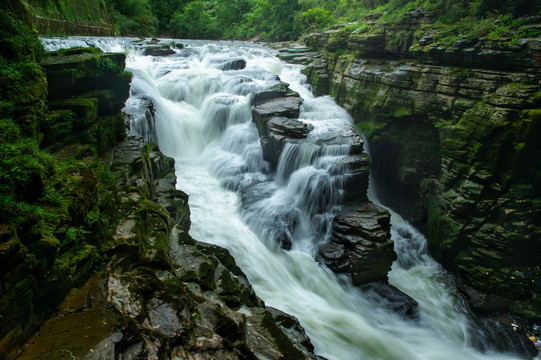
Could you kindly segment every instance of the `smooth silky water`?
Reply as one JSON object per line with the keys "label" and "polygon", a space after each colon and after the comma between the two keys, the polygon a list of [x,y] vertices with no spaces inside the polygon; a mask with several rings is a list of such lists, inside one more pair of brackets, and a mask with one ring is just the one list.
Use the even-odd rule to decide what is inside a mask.
{"label": "smooth silky water", "polygon": [[[512,355],[496,353],[491,345],[492,337],[476,325],[457,293],[451,277],[426,253],[426,239],[396,214],[392,215],[392,236],[398,256],[389,275],[389,282],[419,302],[419,320],[408,320],[384,308],[367,292],[361,291],[313,260],[318,244],[328,240],[331,220],[339,210],[343,194],[341,188],[348,171],[337,165],[350,148],[340,145],[326,146],[318,144],[318,140],[343,131],[352,119],[328,97],[314,98],[304,81],[300,66],[286,64],[278,60],[272,50],[251,43],[227,42],[182,41],[186,48],[168,57],[141,56],[133,39],[81,38],[42,39],[47,50],[79,46],[97,46],[106,51],[125,51],[128,55],[126,68],[134,74],[130,98],[125,106],[128,113],[150,98],[155,108],[155,130],[151,129],[142,117],[131,117],[131,129],[146,139],[156,139],[165,154],[176,159],[177,187],[190,195],[191,234],[195,239],[227,248],[250,280],[257,294],[267,304],[297,317],[314,343],[316,353],[329,359],[431,359],[513,359]],[[286,146],[274,174],[263,158],[257,130],[251,119],[251,93],[278,83],[278,77],[304,98],[300,119],[314,127],[308,137],[299,143]],[[224,65],[233,59],[245,59],[246,69],[223,71]],[[291,244],[288,252],[279,246],[279,242]]]}

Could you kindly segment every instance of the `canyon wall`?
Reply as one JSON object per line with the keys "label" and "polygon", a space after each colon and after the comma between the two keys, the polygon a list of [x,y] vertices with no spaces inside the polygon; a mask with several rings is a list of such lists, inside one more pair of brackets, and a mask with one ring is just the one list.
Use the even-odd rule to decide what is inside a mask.
{"label": "canyon wall", "polygon": [[357,128],[368,139],[373,177],[379,185],[377,194],[383,203],[396,210],[427,234],[429,252],[448,269],[457,275],[460,290],[466,294],[475,310],[485,314],[509,313],[524,319],[537,319],[541,314],[541,210],[539,206],[541,199],[541,39],[510,39],[462,38],[448,45],[435,42],[429,15],[414,10],[404,21],[379,28],[356,30],[349,26],[307,36],[304,40],[309,47],[282,54],[285,59],[307,65],[305,72],[317,95],[330,94],[354,117]]}

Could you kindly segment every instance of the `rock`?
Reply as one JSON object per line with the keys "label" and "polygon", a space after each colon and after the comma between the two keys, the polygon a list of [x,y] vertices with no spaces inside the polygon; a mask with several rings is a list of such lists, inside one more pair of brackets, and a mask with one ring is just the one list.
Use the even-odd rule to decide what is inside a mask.
{"label": "rock", "polygon": [[311,125],[305,124],[298,120],[302,100],[296,93],[285,97],[272,97],[282,90],[276,89],[261,93],[255,96],[253,100],[258,103],[252,111],[252,118],[258,129],[263,150],[263,155],[264,159],[270,162],[272,167],[276,168],[279,159],[286,142],[306,137],[311,129]]}
{"label": "rock", "polygon": [[[47,56],[42,59],[41,64],[46,70],[48,86],[48,95],[49,99],[64,98],[91,91],[105,89],[111,89],[121,92],[125,98],[127,98],[131,76],[127,74],[123,73],[126,55],[122,53],[110,53],[104,54],[101,50],[94,48],[74,48],[47,53]],[[70,68],[70,72],[65,70]]]}
{"label": "rock", "polygon": [[46,69],[48,84],[49,111],[43,124],[43,146],[54,152],[69,145],[80,144],[90,144],[98,154],[103,154],[118,142],[124,139],[125,133],[121,110],[128,95],[131,78],[130,74],[124,72],[125,54],[104,54],[101,50],[92,48],[75,48],[48,53],[41,64]]}
{"label": "rock", "polygon": [[393,250],[393,243],[390,237],[390,215],[385,209],[368,202],[355,206],[348,206],[334,219],[332,235],[329,243],[320,246],[318,252],[317,259],[335,272],[349,275],[354,285],[358,285],[377,280],[386,281],[392,262],[397,258]]}
{"label": "rock", "polygon": [[266,307],[266,310],[270,312],[275,319],[277,324],[281,329],[292,341],[293,345],[303,352],[305,358],[312,359],[313,355],[314,347],[299,322],[296,318],[277,309],[270,307]]}
{"label": "rock", "polygon": [[267,89],[262,90],[252,95],[251,104],[256,106],[260,105],[269,100],[277,98],[285,97],[289,90],[287,83],[280,82],[277,84],[272,86]]}
{"label": "rock", "polygon": [[157,138],[155,118],[155,110],[152,99],[144,95],[140,96],[132,96],[126,104],[126,108],[124,109],[127,119],[128,129],[131,135],[139,134],[143,139],[144,141],[148,142],[157,143]]}
{"label": "rock", "polygon": [[[176,189],[176,178],[174,174],[174,160],[163,155],[156,144],[145,144],[142,140],[135,138],[130,138],[130,140],[123,143],[112,151],[106,160],[110,165],[113,173],[115,173],[118,185],[124,187],[139,186],[145,198],[154,200],[165,208],[174,221],[188,229],[190,225],[189,216],[189,209],[187,205],[188,197],[184,192]],[[125,172],[126,165],[130,170]]]}
{"label": "rock", "polygon": [[394,312],[406,318],[417,320],[419,319],[418,304],[414,299],[393,286],[389,284],[378,282],[371,282],[360,287],[364,294],[374,302],[378,304],[382,307]]}
{"label": "rock", "polygon": [[[262,309],[250,309],[246,317],[246,335],[247,345],[256,356],[262,358],[277,358],[281,357],[295,359],[317,359],[311,352],[306,354],[298,348],[294,346],[297,345],[291,340],[277,323],[273,315],[270,311]],[[306,350],[304,346],[301,347]]]}
{"label": "rock", "polygon": [[246,60],[242,59],[233,59],[235,60],[231,60],[224,64],[221,68],[221,70],[227,71],[228,70],[240,70],[245,68],[246,66]]}
{"label": "rock", "polygon": [[184,316],[188,318],[181,320],[176,311],[169,303],[153,298],[147,303],[147,317],[142,324],[142,327],[155,331],[165,337],[174,338],[182,335],[187,329],[185,328],[190,326],[190,321],[189,314],[184,314]]}
{"label": "rock", "polygon": [[287,97],[274,98],[257,105],[252,112],[254,121],[258,126],[263,121],[273,116],[277,116],[289,118],[298,118],[300,111],[300,106],[302,103],[302,99],[298,96],[291,96]]}
{"label": "rock", "polygon": [[163,45],[145,45],[142,51],[142,55],[149,56],[154,56],[158,57],[163,56],[168,56],[176,53],[175,52],[175,51],[171,49],[172,48],[168,45],[163,44]]}
{"label": "rock", "polygon": [[366,154],[361,154],[359,155],[351,155],[346,157],[338,163],[346,166],[349,176],[347,177],[343,187],[344,191],[344,203],[359,201],[367,201],[367,194],[369,177],[370,165],[368,158]]}

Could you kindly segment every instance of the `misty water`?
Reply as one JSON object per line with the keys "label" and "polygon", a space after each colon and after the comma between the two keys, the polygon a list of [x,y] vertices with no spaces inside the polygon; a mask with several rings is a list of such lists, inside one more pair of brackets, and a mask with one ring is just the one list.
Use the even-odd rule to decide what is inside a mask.
{"label": "misty water", "polygon": [[[167,57],[144,56],[132,39],[67,38],[63,39],[42,39],[48,50],[77,46],[97,46],[106,51],[123,51],[127,53],[127,69],[134,74],[130,96],[125,111],[130,115],[132,131],[149,140],[156,140],[164,153],[176,160],[177,187],[189,194],[192,226],[190,233],[195,239],[227,248],[250,280],[257,294],[265,303],[297,317],[314,344],[316,353],[329,359],[432,359],[512,359],[512,355],[495,352],[491,333],[475,321],[455,289],[452,277],[427,254],[425,238],[396,214],[392,214],[392,236],[398,256],[388,276],[389,282],[418,301],[419,319],[407,319],[387,309],[369,292],[358,289],[314,260],[318,245],[328,240],[332,218],[339,212],[343,194],[342,186],[348,171],[338,164],[350,149],[344,145],[321,146],[319,139],[342,132],[352,124],[351,117],[328,97],[313,97],[301,71],[301,66],[287,64],[275,58],[275,51],[256,44],[236,42],[181,41],[186,47]],[[251,118],[251,100],[254,93],[277,84],[279,80],[286,82],[304,98],[300,119],[314,128],[304,141],[286,146],[275,173],[264,160],[257,130]],[[155,124],[149,125],[139,110],[151,100],[155,111]],[[225,70],[230,60],[246,60],[246,68],[239,70]],[[291,242],[291,250],[285,250],[278,245],[282,241]]]}

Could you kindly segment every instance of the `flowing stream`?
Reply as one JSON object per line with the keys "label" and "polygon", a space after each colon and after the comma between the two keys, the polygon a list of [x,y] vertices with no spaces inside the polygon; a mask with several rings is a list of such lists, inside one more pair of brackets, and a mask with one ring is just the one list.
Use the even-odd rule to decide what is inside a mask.
{"label": "flowing stream", "polygon": [[[426,252],[425,238],[395,213],[392,217],[392,236],[398,256],[389,275],[389,281],[419,302],[419,319],[407,319],[385,308],[367,292],[354,287],[315,261],[314,256],[319,243],[328,239],[331,219],[340,209],[345,169],[338,165],[350,148],[343,145],[320,145],[317,140],[339,132],[351,122],[350,116],[328,97],[315,98],[304,84],[300,66],[286,64],[278,60],[273,51],[255,44],[228,42],[183,41],[185,48],[168,57],[143,56],[132,39],[69,38],[65,39],[42,39],[48,50],[77,46],[97,46],[106,51],[124,51],[128,53],[127,67],[134,75],[131,92],[126,108],[127,113],[151,101],[155,112],[155,124],[149,124],[144,117],[131,116],[131,129],[147,139],[157,140],[163,153],[176,159],[176,172],[179,188],[189,194],[192,224],[191,235],[199,240],[228,248],[265,303],[297,317],[314,343],[316,353],[329,359],[353,360],[358,359],[431,359],[512,359],[512,355],[495,352],[490,333],[478,326],[457,294],[452,278]],[[314,127],[308,138],[298,143],[286,146],[275,173],[264,160],[257,130],[251,119],[252,93],[279,83],[278,77],[304,98],[300,119]],[[239,70],[227,70],[233,60],[246,60],[246,68]],[[287,251],[278,245],[289,242],[292,249]]]}

